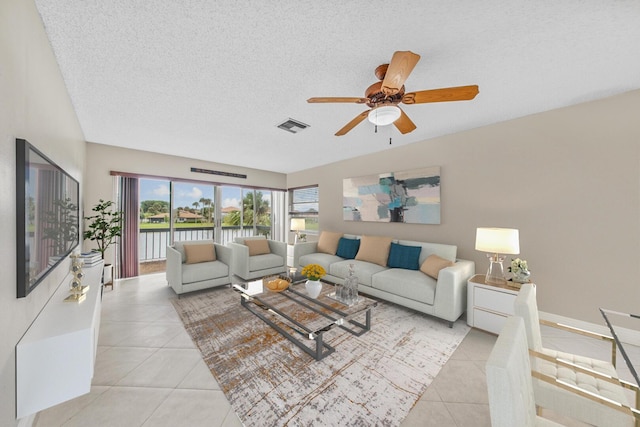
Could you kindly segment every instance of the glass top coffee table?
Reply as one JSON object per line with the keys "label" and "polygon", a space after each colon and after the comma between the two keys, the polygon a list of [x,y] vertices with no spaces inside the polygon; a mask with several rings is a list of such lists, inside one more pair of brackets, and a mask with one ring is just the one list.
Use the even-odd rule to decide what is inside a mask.
{"label": "glass top coffee table", "polygon": [[356,336],[361,335],[371,329],[371,309],[377,305],[377,301],[361,296],[355,304],[347,305],[335,299],[334,286],[322,281],[322,289],[316,298],[311,297],[307,291],[304,282],[292,283],[285,291],[277,292],[268,290],[261,279],[240,284],[234,284],[233,289],[241,294],[241,305],[258,317],[293,343],[314,358],[320,360],[334,352],[335,348],[323,341],[323,335],[332,329],[338,327]]}
{"label": "glass top coffee table", "polygon": [[622,332],[622,327],[618,325],[619,319],[625,318],[637,320],[640,320],[640,315],[625,313],[607,309],[601,308],[599,309],[624,359],[627,366],[637,385],[640,386],[640,377],[635,367],[640,366],[640,360],[638,357],[637,352],[627,352],[626,349],[629,345],[624,343],[619,337],[619,332]]}

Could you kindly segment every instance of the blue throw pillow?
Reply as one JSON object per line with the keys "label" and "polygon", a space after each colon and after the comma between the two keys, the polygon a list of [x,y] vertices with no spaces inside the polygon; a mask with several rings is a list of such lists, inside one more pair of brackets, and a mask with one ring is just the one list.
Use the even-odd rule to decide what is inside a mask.
{"label": "blue throw pillow", "polygon": [[338,244],[338,248],[336,254],[338,256],[347,259],[354,259],[359,249],[360,243],[360,239],[352,239],[341,237]]}
{"label": "blue throw pillow", "polygon": [[393,268],[401,268],[413,270],[419,270],[419,258],[422,247],[420,246],[409,246],[393,243],[392,242],[388,258],[388,267]]}

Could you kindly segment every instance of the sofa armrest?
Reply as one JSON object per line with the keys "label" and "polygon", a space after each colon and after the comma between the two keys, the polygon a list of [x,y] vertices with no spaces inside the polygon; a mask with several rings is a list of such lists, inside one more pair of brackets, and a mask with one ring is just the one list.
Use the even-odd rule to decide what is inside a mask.
{"label": "sofa armrest", "polygon": [[287,253],[287,244],[284,242],[272,240],[268,240],[268,242],[271,253],[278,255],[282,257],[284,261],[285,266],[286,265]]}
{"label": "sofa armrest", "polygon": [[166,278],[169,285],[179,294],[182,290],[182,254],[177,250],[171,246],[167,246],[166,255]]}
{"label": "sofa armrest", "polygon": [[218,243],[214,243],[216,254],[216,259],[225,264],[229,267],[230,273],[231,275],[232,254],[232,250],[228,247]]}
{"label": "sofa armrest", "polygon": [[246,245],[230,242],[226,245],[231,249],[232,253],[231,266],[231,273],[245,279],[249,277],[249,249]]}
{"label": "sofa armrest", "polygon": [[311,254],[317,252],[317,241],[311,242],[304,242],[295,244],[293,250],[293,266],[298,268],[299,264],[299,258],[302,256]]}
{"label": "sofa armrest", "polygon": [[475,263],[472,261],[458,259],[454,265],[440,270],[438,277],[436,288],[434,305],[435,315],[451,322],[456,321],[466,309],[467,285],[467,280],[475,274]]}

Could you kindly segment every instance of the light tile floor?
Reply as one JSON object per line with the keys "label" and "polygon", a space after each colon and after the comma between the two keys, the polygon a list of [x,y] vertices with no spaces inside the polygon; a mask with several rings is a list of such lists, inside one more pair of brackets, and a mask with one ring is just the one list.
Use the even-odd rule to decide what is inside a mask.
{"label": "light tile floor", "polygon": [[[161,273],[116,282],[113,290],[104,290],[100,332],[94,377],[90,393],[41,412],[37,415],[34,425],[38,427],[73,426],[142,426],[146,427],[183,426],[229,427],[242,425],[189,337],[169,300],[176,296]],[[496,336],[472,329],[401,425],[402,427],[425,426],[451,427],[490,426],[490,422],[484,366],[495,341]],[[610,350],[607,344],[582,337],[567,337],[566,333],[543,328],[543,340],[546,347],[608,359]],[[621,376],[631,379],[628,370],[621,368]],[[640,361],[640,349],[633,348],[634,356]],[[572,426],[583,425],[554,417]]]}

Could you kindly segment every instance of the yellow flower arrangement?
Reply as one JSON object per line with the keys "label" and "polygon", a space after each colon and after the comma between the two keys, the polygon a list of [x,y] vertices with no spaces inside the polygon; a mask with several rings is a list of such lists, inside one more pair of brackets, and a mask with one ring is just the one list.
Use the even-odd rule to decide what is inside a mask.
{"label": "yellow flower arrangement", "polygon": [[309,280],[316,281],[323,277],[326,273],[325,269],[321,265],[315,264],[309,264],[302,268],[301,274],[308,278]]}

